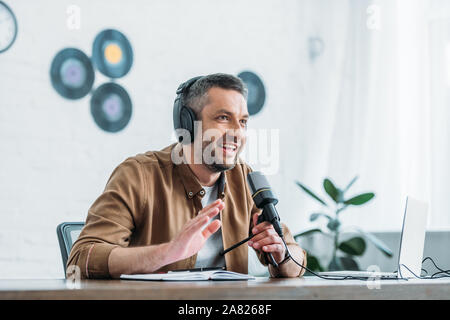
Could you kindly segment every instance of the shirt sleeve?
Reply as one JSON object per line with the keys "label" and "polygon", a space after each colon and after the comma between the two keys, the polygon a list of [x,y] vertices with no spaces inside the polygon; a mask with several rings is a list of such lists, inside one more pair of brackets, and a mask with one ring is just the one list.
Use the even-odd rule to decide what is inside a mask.
{"label": "shirt sleeve", "polygon": [[145,204],[143,195],[145,187],[145,181],[142,175],[141,164],[137,161],[133,159],[127,159],[114,170],[103,192],[97,199],[89,209],[85,225],[81,232],[79,237],[73,245],[69,257],[66,267],[74,266],[80,269],[81,278],[110,278],[108,264],[109,256],[112,250],[118,246],[125,247],[129,245],[131,235],[135,227],[135,223],[143,209]]}

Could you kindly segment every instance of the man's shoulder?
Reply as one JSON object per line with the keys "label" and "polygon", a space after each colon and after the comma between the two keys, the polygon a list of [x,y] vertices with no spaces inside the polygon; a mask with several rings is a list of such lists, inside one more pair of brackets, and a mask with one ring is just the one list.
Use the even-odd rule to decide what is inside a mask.
{"label": "man's shoulder", "polygon": [[124,162],[133,162],[138,163],[145,166],[152,166],[165,167],[172,164],[171,157],[171,152],[174,145],[171,145],[166,147],[161,150],[153,151],[149,151],[137,154],[133,156],[128,157]]}
{"label": "man's shoulder", "polygon": [[245,173],[251,172],[253,171],[250,165],[243,160],[244,159],[238,158],[235,168],[236,168],[237,166],[238,170],[242,170]]}

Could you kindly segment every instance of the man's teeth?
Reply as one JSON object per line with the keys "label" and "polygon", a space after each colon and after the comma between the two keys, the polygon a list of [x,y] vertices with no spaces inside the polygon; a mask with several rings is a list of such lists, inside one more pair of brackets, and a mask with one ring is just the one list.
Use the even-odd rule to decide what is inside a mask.
{"label": "man's teeth", "polygon": [[227,144],[224,144],[223,146],[224,148],[234,150],[232,151],[236,150],[236,146]]}

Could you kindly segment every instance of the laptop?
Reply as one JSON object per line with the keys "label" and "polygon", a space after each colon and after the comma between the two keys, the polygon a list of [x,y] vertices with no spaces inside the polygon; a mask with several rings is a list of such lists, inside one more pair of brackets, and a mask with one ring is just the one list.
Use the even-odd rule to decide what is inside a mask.
{"label": "laptop", "polygon": [[414,278],[421,275],[423,254],[428,214],[428,204],[407,196],[404,214],[403,221],[398,259],[398,263],[397,272],[381,272],[359,271],[335,271],[319,272],[318,274],[322,276],[335,277],[346,277],[369,278],[376,277],[382,279]]}

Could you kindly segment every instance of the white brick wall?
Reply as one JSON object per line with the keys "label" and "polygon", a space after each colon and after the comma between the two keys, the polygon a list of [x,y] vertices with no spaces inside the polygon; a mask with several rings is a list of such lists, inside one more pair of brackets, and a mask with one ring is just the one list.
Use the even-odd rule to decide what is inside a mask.
{"label": "white brick wall", "polygon": [[[237,73],[245,69],[253,70],[262,75],[267,87],[266,109],[254,119],[254,126],[277,128],[269,121],[276,121],[289,111],[293,117],[299,114],[298,103],[292,103],[302,89],[301,79],[298,73],[307,56],[303,32],[301,2],[294,0],[279,2],[270,0],[234,1],[133,1],[34,1],[8,1],[17,16],[19,27],[19,34],[15,44],[9,51],[0,55],[0,278],[47,278],[64,277],[55,228],[62,221],[84,221],[88,208],[101,192],[113,168],[128,156],[153,149],[159,149],[170,143],[172,124],[172,105],[175,90],[180,82],[194,75],[218,72]],[[50,83],[49,70],[52,58],[63,47],[78,47],[90,56],[92,43],[97,33],[112,26],[127,35],[133,47],[135,56],[134,64],[129,74],[118,82],[128,90],[133,102],[133,114],[129,127],[117,134],[108,134],[97,128],[90,115],[89,97],[74,101],[65,100],[54,91]],[[81,30],[70,30],[66,27],[67,5],[76,4],[81,8]],[[97,71],[94,88],[105,82],[105,78]],[[297,124],[293,123],[284,126],[281,132],[282,138],[291,129]],[[299,217],[291,212],[282,217],[288,222]],[[281,179],[274,186],[284,190]],[[303,226],[292,226],[297,230]]]}

